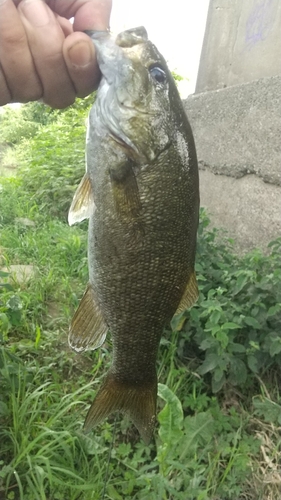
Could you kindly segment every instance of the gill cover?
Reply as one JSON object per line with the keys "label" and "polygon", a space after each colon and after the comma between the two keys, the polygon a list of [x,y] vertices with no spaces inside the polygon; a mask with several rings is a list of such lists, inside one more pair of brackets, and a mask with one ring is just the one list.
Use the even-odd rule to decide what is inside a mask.
{"label": "gill cover", "polygon": [[171,143],[170,130],[171,115],[169,93],[169,85],[172,78],[165,61],[151,42],[149,42],[145,28],[139,27],[122,33],[115,37],[107,32],[90,32],[96,49],[98,62],[102,73],[102,79],[99,87],[95,104],[90,115],[90,125],[99,123],[99,131],[100,135],[108,133],[114,141],[128,149],[128,155],[138,163],[152,163],[158,156]]}

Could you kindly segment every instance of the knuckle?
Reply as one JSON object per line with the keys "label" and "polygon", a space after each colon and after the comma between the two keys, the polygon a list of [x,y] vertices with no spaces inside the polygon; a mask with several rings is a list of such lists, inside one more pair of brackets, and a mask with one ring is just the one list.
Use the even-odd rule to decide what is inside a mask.
{"label": "knuckle", "polygon": [[5,31],[5,34],[1,36],[1,42],[2,46],[6,48],[6,50],[11,50],[13,51],[18,49],[22,51],[24,47],[28,48],[27,39],[25,33],[18,33],[11,31]]}
{"label": "knuckle", "polygon": [[56,93],[54,93],[47,95],[43,95],[43,102],[49,106],[56,109],[63,109],[73,104],[75,100],[75,94],[70,94],[68,95]]}
{"label": "knuckle", "polygon": [[35,75],[29,76],[29,78],[25,80],[23,77],[22,81],[25,83],[22,83],[13,79],[8,85],[13,101],[25,103],[31,101],[39,100],[42,96],[43,90],[41,85]]}
{"label": "knuckle", "polygon": [[36,89],[38,90],[28,91],[24,91],[20,97],[20,102],[25,103],[32,101],[36,101],[39,100],[42,96],[42,90]]}
{"label": "knuckle", "polygon": [[97,89],[98,85],[94,85],[96,86],[89,86],[82,88],[77,88],[77,97],[79,98],[83,98],[87,96],[95,90]]}
{"label": "knuckle", "polygon": [[7,84],[0,64],[0,106],[2,106],[12,101],[12,95]]}
{"label": "knuckle", "polygon": [[10,92],[6,92],[6,93],[1,91],[0,94],[0,106],[5,106],[7,104],[13,102],[11,101],[11,97],[9,93]]}

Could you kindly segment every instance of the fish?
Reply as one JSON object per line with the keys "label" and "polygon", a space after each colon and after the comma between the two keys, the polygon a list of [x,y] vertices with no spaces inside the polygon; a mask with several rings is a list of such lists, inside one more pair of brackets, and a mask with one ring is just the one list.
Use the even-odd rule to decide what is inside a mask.
{"label": "fish", "polygon": [[194,268],[199,208],[199,187],[197,157],[193,134],[175,83],[164,58],[150,40],[143,26],[121,32],[116,36],[109,32],[90,32],[102,76],[95,101],[90,111],[86,143],[86,172],[74,196],[69,213],[69,225],[89,217],[88,251],[89,283],[70,325],[69,345],[78,352],[101,347],[109,330],[112,340],[112,363],[85,418],[84,431],[88,432],[112,413],[118,411],[129,416],[145,443],[149,443],[153,435],[156,418],[157,384],[156,360],[163,329],[175,315],[192,306],[198,298],[198,290]]}

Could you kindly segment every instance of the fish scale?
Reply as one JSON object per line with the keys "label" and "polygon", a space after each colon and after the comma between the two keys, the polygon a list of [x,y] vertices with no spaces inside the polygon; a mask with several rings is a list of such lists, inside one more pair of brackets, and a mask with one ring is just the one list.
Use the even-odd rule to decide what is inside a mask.
{"label": "fish scale", "polygon": [[147,443],[151,438],[156,417],[157,378],[156,369],[157,353],[163,329],[176,314],[191,306],[198,297],[194,266],[199,204],[198,169],[194,139],[174,81],[162,56],[148,38],[144,28],[137,28],[120,33],[116,38],[107,33],[91,34],[103,76],[94,105],[90,113],[87,137],[87,158],[86,173],[77,190],[70,209],[69,219],[71,224],[89,216],[88,260],[89,264],[89,284],[71,323],[69,337],[70,346],[80,352],[89,348],[96,349],[103,343],[109,328],[112,338],[113,352],[111,366],[86,417],[85,430],[89,431],[115,410],[128,414]]}

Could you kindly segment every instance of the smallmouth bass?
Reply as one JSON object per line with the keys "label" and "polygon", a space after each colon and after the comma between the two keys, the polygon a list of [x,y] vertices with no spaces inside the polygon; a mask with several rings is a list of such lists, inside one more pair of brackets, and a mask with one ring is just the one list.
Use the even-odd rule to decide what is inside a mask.
{"label": "smallmouth bass", "polygon": [[156,358],[163,327],[178,313],[189,307],[197,300],[198,294],[194,268],[199,206],[199,191],[197,157],[192,132],[174,81],[164,59],[157,49],[148,39],[146,30],[142,27],[122,32],[115,38],[108,32],[92,32],[91,36],[96,48],[102,78],[94,105],[90,110],[86,152],[86,173],[75,194],[69,213],[69,224],[89,218],[88,256],[89,270],[89,284],[71,323],[69,337],[71,347],[80,352],[88,348],[96,349],[103,343],[108,329],[112,334],[113,354],[111,367],[87,415],[84,428],[88,431],[113,412],[118,411],[128,414],[147,444],[151,439],[155,422],[157,389]]}

